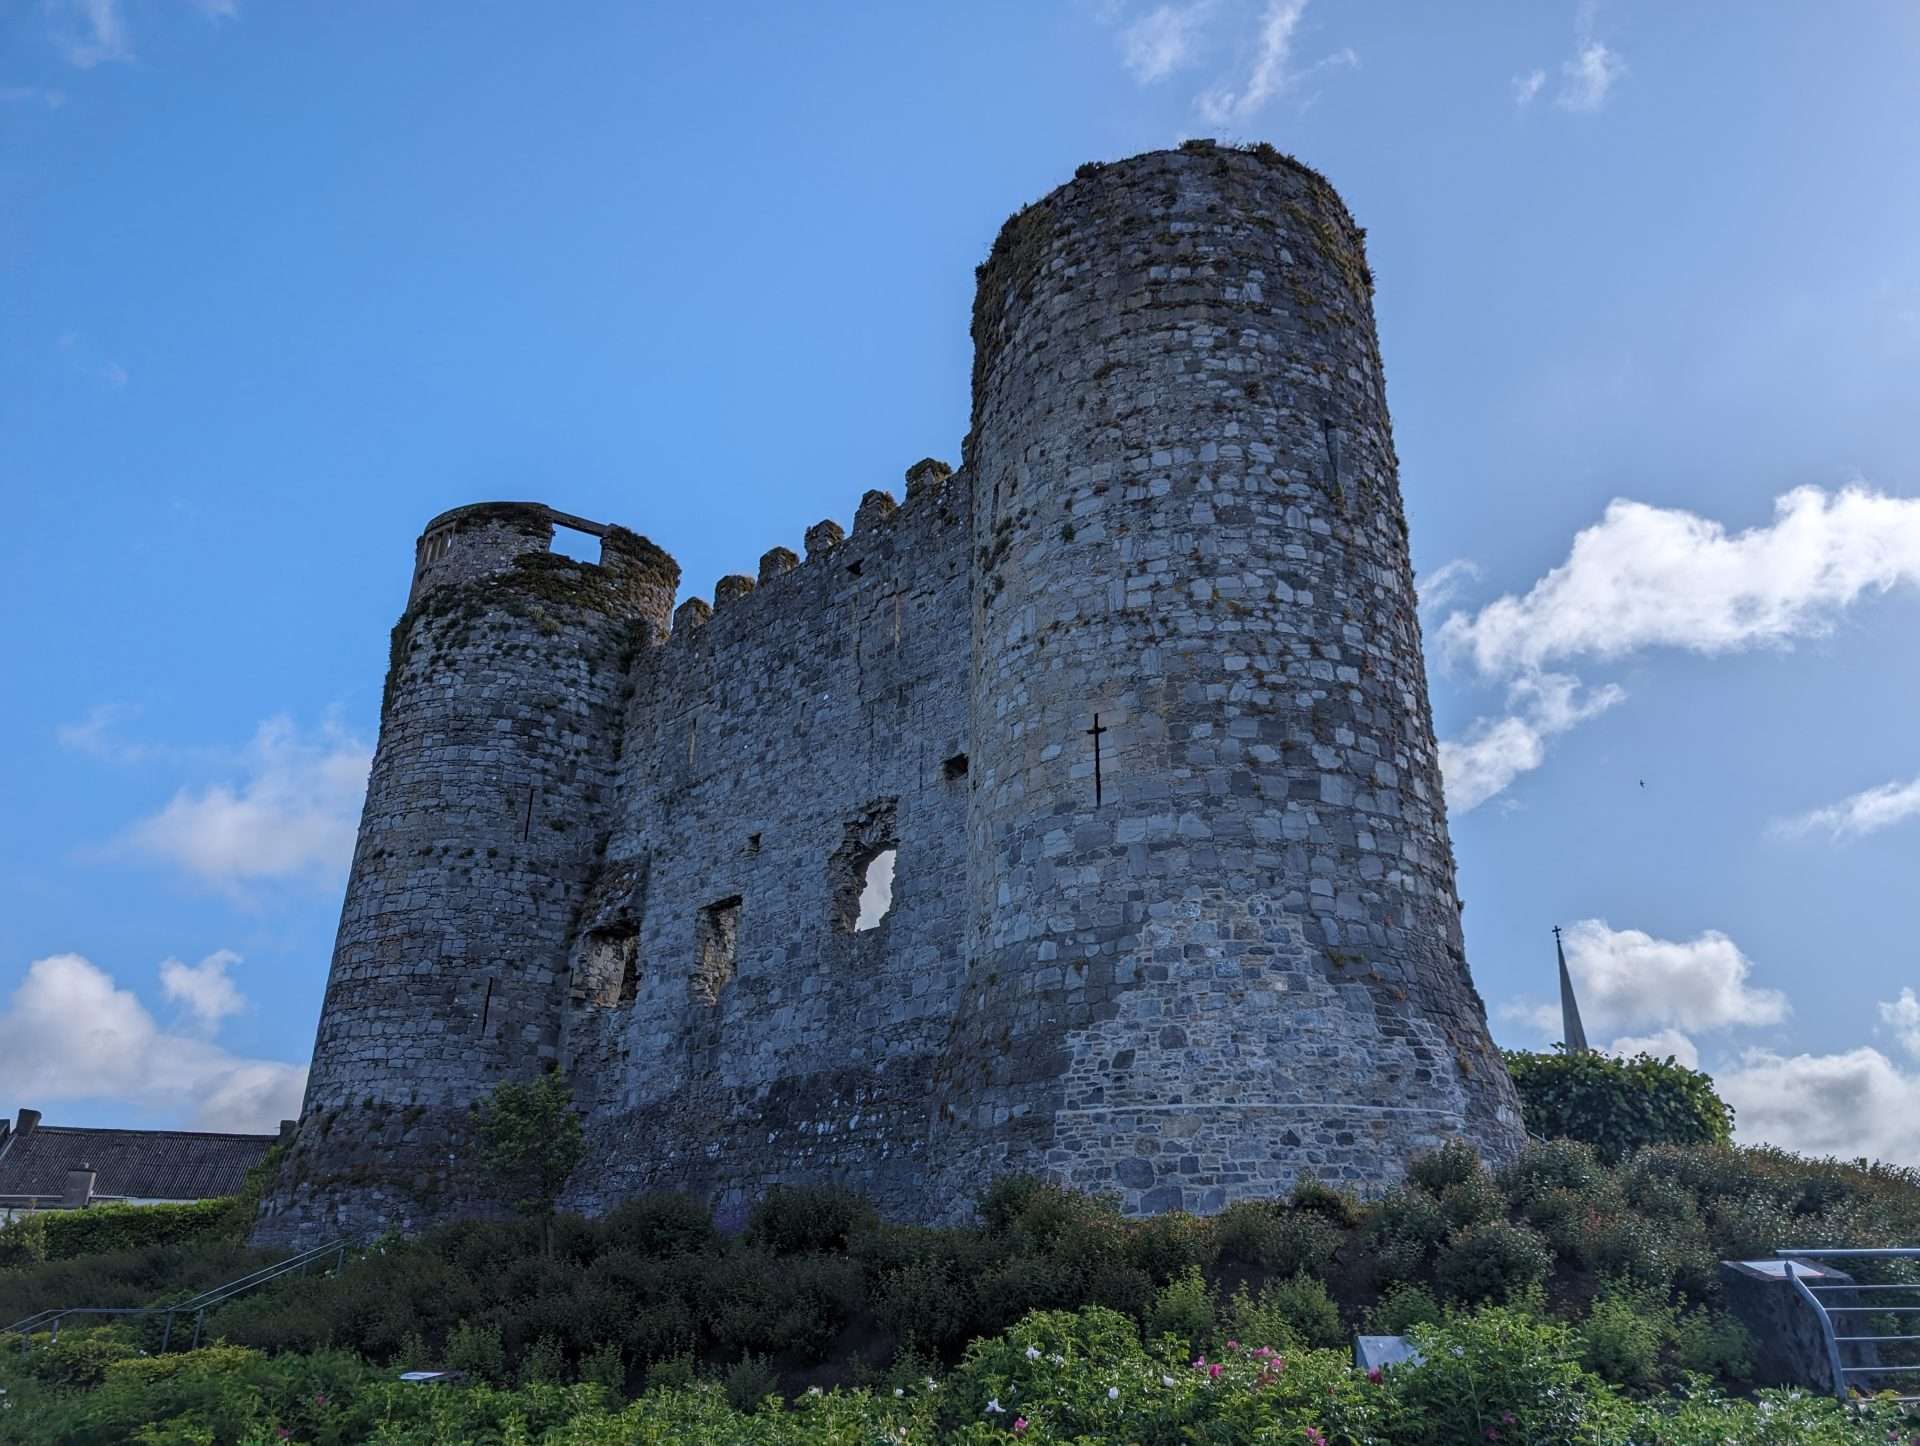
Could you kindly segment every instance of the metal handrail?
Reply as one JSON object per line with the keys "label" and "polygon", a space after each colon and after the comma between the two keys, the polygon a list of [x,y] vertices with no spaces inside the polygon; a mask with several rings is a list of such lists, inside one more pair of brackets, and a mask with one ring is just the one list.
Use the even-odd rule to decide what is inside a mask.
{"label": "metal handrail", "polygon": [[[1856,1306],[1826,1305],[1816,1292],[1920,1290],[1920,1283],[1836,1283],[1812,1286],[1796,1267],[1796,1256],[1804,1261],[1871,1259],[1920,1260],[1920,1247],[1885,1248],[1847,1248],[1777,1249],[1774,1254],[1782,1259],[1784,1271],[1799,1297],[1811,1307],[1819,1323],[1832,1376],[1835,1395],[1844,1402],[1848,1397],[1850,1376],[1902,1375],[1920,1372],[1920,1365],[1882,1364],[1847,1366],[1842,1363],[1841,1344],[1893,1343],[1920,1344],[1920,1335],[1841,1335],[1836,1332],[1833,1317],[1839,1314],[1920,1314],[1920,1305]],[[1910,1402],[1920,1398],[1909,1394],[1899,1399]]]}
{"label": "metal handrail", "polygon": [[196,1321],[191,1349],[199,1346],[207,1310],[250,1290],[295,1273],[305,1274],[309,1266],[330,1253],[335,1257],[333,1269],[337,1272],[343,1264],[346,1241],[337,1239],[317,1245],[288,1258],[202,1292],[186,1300],[161,1306],[81,1307],[46,1308],[8,1326],[0,1335],[18,1333],[22,1339],[22,1354],[28,1351],[33,1334],[43,1329],[50,1330],[50,1344],[57,1341],[61,1325],[68,1316],[165,1316],[165,1324],[159,1349],[162,1353],[169,1349],[175,1318],[190,1313]]}

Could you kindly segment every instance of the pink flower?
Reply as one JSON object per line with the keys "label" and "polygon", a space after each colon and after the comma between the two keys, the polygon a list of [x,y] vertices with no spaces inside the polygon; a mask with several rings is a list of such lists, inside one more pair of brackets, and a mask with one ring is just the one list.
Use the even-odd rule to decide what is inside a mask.
{"label": "pink flower", "polygon": [[1223,1367],[1219,1364],[1212,1364],[1208,1370],[1209,1379],[1217,1379],[1221,1375]]}
{"label": "pink flower", "polygon": [[1226,1342],[1228,1350],[1238,1351],[1240,1348],[1240,1343],[1236,1340],[1231,1339]]}
{"label": "pink flower", "polygon": [[1501,1420],[1502,1424],[1509,1425],[1515,1424],[1516,1418],[1512,1412],[1508,1411],[1502,1413]]}
{"label": "pink flower", "polygon": [[1501,1439],[1501,1434],[1495,1427],[1488,1427],[1485,1432],[1485,1438],[1490,1441],[1497,1441]]}
{"label": "pink flower", "polygon": [[1012,1426],[1013,1433],[1022,1433],[1028,1428],[1029,1423],[1026,1417],[1022,1416],[1016,1418]]}
{"label": "pink flower", "polygon": [[328,1403],[328,1397],[323,1393],[314,1393],[313,1402],[316,1406],[325,1407]]}
{"label": "pink flower", "polygon": [[1328,1446],[1327,1437],[1317,1428],[1309,1425],[1305,1430],[1305,1439],[1309,1446]]}
{"label": "pink flower", "polygon": [[1366,1377],[1370,1384],[1379,1385],[1383,1383],[1384,1375],[1382,1368],[1375,1367],[1367,1370]]}

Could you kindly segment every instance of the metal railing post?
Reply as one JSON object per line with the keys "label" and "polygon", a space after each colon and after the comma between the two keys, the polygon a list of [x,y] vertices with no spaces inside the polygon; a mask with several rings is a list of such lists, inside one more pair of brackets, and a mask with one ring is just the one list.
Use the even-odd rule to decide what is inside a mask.
{"label": "metal railing post", "polygon": [[196,1315],[194,1334],[191,1349],[195,1350],[199,1348],[204,1321],[205,1311],[203,1307]]}

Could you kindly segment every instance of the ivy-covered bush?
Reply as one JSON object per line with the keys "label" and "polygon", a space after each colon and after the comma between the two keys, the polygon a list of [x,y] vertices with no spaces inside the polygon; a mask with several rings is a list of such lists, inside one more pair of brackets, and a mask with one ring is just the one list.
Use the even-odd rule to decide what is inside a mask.
{"label": "ivy-covered bush", "polygon": [[1727,1144],[1732,1138],[1733,1109],[1718,1097],[1708,1074],[1644,1054],[1625,1060],[1594,1053],[1506,1051],[1506,1063],[1517,1090],[1528,1132],[1545,1138],[1577,1140],[1591,1146],[1600,1160],[1614,1164],[1634,1151],[1654,1144]]}

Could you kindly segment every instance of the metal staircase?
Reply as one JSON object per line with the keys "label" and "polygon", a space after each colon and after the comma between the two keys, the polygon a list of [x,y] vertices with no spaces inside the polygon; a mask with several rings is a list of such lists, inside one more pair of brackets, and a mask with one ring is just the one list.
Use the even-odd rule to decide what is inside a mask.
{"label": "metal staircase", "polygon": [[174,1304],[156,1306],[66,1307],[45,1309],[8,1326],[0,1335],[19,1333],[23,1355],[29,1349],[34,1334],[50,1332],[49,1344],[57,1340],[61,1326],[68,1317],[165,1317],[159,1349],[162,1353],[170,1348],[176,1319],[192,1315],[194,1326],[191,1349],[199,1347],[207,1311],[239,1295],[288,1276],[303,1275],[331,1254],[334,1272],[343,1264],[346,1241],[335,1239]]}

